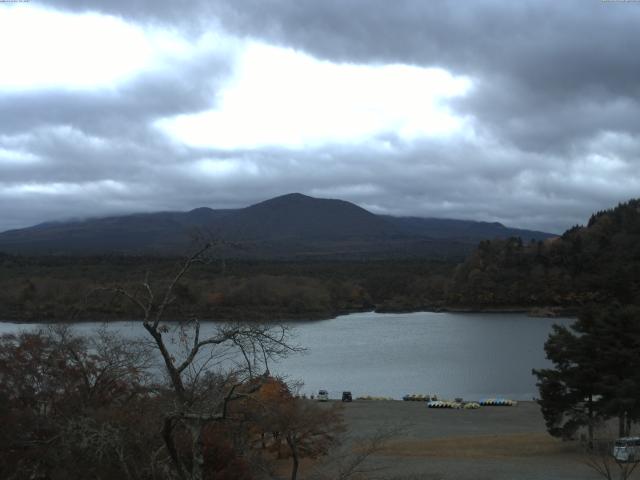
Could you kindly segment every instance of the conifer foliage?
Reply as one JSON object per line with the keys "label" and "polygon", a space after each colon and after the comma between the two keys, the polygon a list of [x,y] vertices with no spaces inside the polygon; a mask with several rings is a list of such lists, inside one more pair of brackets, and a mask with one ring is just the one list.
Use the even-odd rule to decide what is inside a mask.
{"label": "conifer foliage", "polygon": [[628,436],[631,423],[640,419],[640,307],[613,305],[587,308],[570,327],[556,326],[545,344],[546,357],[553,362],[554,368],[532,371],[537,376],[540,395],[539,402],[550,434],[559,437],[572,438],[581,427],[586,427],[592,443],[594,427],[605,419],[618,418],[619,436]]}

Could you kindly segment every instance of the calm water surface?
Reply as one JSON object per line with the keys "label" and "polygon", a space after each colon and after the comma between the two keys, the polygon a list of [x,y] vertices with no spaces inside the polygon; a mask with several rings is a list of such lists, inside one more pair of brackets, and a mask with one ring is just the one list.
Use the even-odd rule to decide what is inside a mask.
{"label": "calm water surface", "polygon": [[[351,390],[355,396],[370,395],[399,398],[408,393],[428,393],[447,398],[460,396],[466,399],[477,399],[489,396],[503,396],[520,400],[528,400],[537,395],[531,369],[550,365],[544,356],[543,345],[554,323],[569,324],[571,319],[530,318],[523,314],[463,314],[420,312],[407,314],[356,313],[327,320],[293,324],[296,343],[308,349],[306,354],[290,357],[273,366],[273,371],[304,382],[303,393],[315,393],[322,388],[327,389],[332,397],[339,397],[342,390]],[[145,334],[139,322],[115,322],[109,326],[128,336],[137,337]],[[0,333],[34,329],[40,326],[0,323]],[[89,333],[101,324],[87,323],[76,326],[81,333]]]}

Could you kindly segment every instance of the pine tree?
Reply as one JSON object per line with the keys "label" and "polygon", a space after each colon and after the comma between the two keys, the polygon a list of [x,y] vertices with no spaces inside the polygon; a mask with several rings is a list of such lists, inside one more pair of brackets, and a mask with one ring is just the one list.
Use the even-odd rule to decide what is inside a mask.
{"label": "pine tree", "polygon": [[553,362],[554,368],[532,371],[538,378],[537,386],[540,392],[539,402],[549,433],[555,437],[572,438],[580,428],[587,426],[590,445],[593,440],[593,426],[600,420],[617,417],[619,421],[619,436],[628,435],[631,422],[640,419],[640,308],[632,306],[622,307],[616,304],[612,306],[586,309],[570,327],[555,326],[545,345],[546,357]]}

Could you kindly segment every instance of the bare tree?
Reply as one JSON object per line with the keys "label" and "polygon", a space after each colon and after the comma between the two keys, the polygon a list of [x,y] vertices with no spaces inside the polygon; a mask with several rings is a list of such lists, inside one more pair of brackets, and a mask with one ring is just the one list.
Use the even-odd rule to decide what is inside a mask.
{"label": "bare tree", "polygon": [[[159,295],[146,275],[140,292],[132,292],[122,288],[115,288],[116,293],[124,296],[140,308],[142,315],[142,325],[151,337],[153,344],[160,354],[164,369],[168,377],[173,400],[167,409],[162,430],[163,440],[180,479],[202,480],[205,463],[203,433],[209,424],[226,421],[230,416],[230,404],[254,393],[261,388],[260,378],[268,377],[270,360],[302,350],[290,343],[291,339],[288,327],[281,325],[277,326],[235,323],[216,324],[213,331],[203,337],[199,318],[177,322],[178,352],[171,346],[176,337],[171,335],[169,326],[161,322],[166,310],[175,300],[175,291],[181,280],[194,265],[207,262],[212,246],[210,242],[187,258]],[[176,441],[177,430],[187,431],[191,440],[190,457],[187,462],[180,454]],[[213,366],[217,367],[216,375],[210,374]]]}
{"label": "bare tree", "polygon": [[113,392],[117,392],[125,383],[128,388],[128,395],[139,393],[148,388],[152,382],[149,372],[152,362],[151,351],[139,342],[132,341],[110,331],[105,326],[98,328],[89,336],[79,336],[69,324],[56,324],[49,327],[47,333],[48,337],[69,359],[70,363],[77,371],[81,379],[82,397],[85,403],[94,403],[102,401],[113,401]]}
{"label": "bare tree", "polygon": [[266,402],[259,398],[257,423],[262,429],[261,441],[265,446],[264,431],[270,432],[279,457],[281,456],[281,446],[284,441],[291,459],[291,480],[297,480],[300,462],[302,458],[316,458],[327,455],[332,447],[338,444],[345,429],[340,406],[336,405],[328,408],[309,400],[294,397],[288,394],[274,397]]}
{"label": "bare tree", "polygon": [[[3,427],[0,437],[0,478],[56,478],[54,472],[67,478],[125,478],[133,480],[148,477],[158,460],[150,453],[160,445],[160,439],[155,440],[145,425],[154,415],[140,415],[139,407],[144,404],[145,412],[154,411],[149,402],[153,400],[146,377],[147,353],[122,338],[101,329],[89,337],[76,336],[70,327],[57,325],[45,331],[0,336],[0,421]],[[140,450],[139,445],[145,445],[147,450]]]}

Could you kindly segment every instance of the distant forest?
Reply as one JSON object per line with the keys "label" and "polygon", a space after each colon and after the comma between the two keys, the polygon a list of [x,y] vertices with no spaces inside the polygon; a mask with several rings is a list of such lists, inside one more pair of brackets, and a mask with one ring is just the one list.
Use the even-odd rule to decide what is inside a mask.
{"label": "distant forest", "polygon": [[[193,269],[175,291],[176,299],[166,317],[192,315],[205,319],[273,320],[326,318],[345,312],[372,310],[384,312],[450,309],[478,310],[507,309],[536,310],[542,314],[560,313],[577,309],[589,303],[616,300],[628,304],[640,305],[640,200],[632,200],[613,209],[595,213],[585,227],[575,226],[557,238],[527,243],[518,238],[482,241],[466,260],[398,259],[363,261],[272,261],[217,259]],[[31,321],[133,319],[137,317],[134,307],[122,297],[106,293],[109,287],[141,288],[145,277],[159,288],[170,277],[180,259],[135,256],[41,257],[0,255],[0,316],[2,320]]]}
{"label": "distant forest", "polygon": [[571,228],[560,237],[544,241],[525,244],[518,239],[483,241],[465,262],[457,267],[446,296],[446,302],[450,305],[469,305],[478,307],[517,305],[521,306],[578,307],[591,303],[605,303],[615,300],[625,304],[640,304],[640,200],[636,199],[619,205],[615,208],[595,213],[590,219],[586,227],[578,226]]}
{"label": "distant forest", "polygon": [[[205,319],[264,320],[328,318],[341,313],[377,309],[381,311],[420,310],[444,302],[446,284],[456,264],[437,260],[418,260],[283,262],[270,261],[222,260],[213,258],[212,263],[195,266],[184,281],[175,289],[176,299],[166,317],[192,315]],[[29,321],[135,319],[138,312],[128,300],[108,293],[102,288],[119,286],[129,289],[141,288],[147,273],[150,282],[160,288],[175,271],[180,259],[132,257],[28,257],[3,255],[0,259],[0,317],[4,320]]]}

